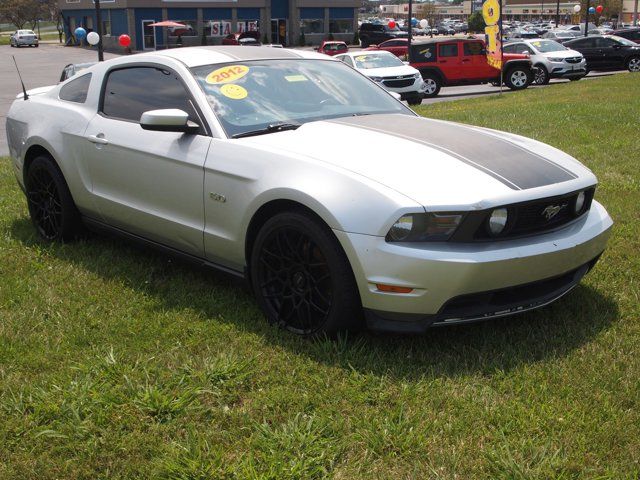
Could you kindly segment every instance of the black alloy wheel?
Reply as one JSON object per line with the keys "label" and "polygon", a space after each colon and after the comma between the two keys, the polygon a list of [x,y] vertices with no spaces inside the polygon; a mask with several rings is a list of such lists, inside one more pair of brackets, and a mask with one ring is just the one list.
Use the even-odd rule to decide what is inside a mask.
{"label": "black alloy wheel", "polygon": [[354,277],[345,254],[331,230],[313,217],[297,212],[285,212],[277,215],[268,220],[258,234],[253,246],[250,265],[251,285],[258,301],[269,321],[299,335],[310,336],[321,334],[332,335],[340,331],[353,329],[358,326],[362,311]]}
{"label": "black alloy wheel", "polygon": [[79,233],[81,225],[79,215],[65,181],[61,173],[53,163],[51,159],[45,156],[35,158],[30,166],[25,181],[27,196],[28,208],[33,223],[39,235],[47,241],[63,241],[72,239]]}
{"label": "black alloy wheel", "polygon": [[534,81],[536,85],[547,85],[550,80],[549,74],[544,66],[539,65],[532,68],[534,76]]}

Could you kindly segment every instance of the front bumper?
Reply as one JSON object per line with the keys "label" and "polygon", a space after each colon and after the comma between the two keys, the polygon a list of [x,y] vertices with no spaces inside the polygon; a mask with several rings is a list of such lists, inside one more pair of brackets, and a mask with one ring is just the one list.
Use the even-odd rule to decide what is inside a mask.
{"label": "front bumper", "polygon": [[551,78],[568,78],[581,77],[587,74],[586,67],[586,60],[582,60],[581,62],[573,64],[565,62],[551,62],[549,71]]}
{"label": "front bumper", "polygon": [[[385,238],[335,231],[351,263],[357,281],[361,299],[371,326],[378,329],[400,331],[420,331],[437,322],[466,320],[510,314],[542,306],[558,298],[572,288],[593,265],[605,248],[613,222],[604,208],[594,201],[588,214],[569,226],[546,234],[506,241],[466,244],[437,243],[427,244],[398,244],[386,243]],[[528,287],[536,283],[540,288],[517,289],[515,294],[497,303],[493,300],[485,301],[488,293],[513,291],[518,287]],[[378,284],[412,288],[412,292],[405,294],[383,292],[376,288]]]}
{"label": "front bumper", "polygon": [[419,78],[415,78],[412,83],[404,87],[395,87],[387,84],[388,80],[384,82],[379,82],[380,85],[387,90],[395,92],[401,94],[402,100],[406,100],[407,98],[422,95],[426,89],[426,85],[421,77]]}

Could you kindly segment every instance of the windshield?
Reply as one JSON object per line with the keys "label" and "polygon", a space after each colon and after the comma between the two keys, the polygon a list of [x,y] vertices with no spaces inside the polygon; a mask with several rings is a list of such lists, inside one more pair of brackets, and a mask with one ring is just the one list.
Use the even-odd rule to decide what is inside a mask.
{"label": "windshield", "polygon": [[542,53],[546,53],[560,51],[569,50],[559,43],[552,40],[542,40],[540,41],[531,41],[530,43],[538,52]]}
{"label": "windshield", "polygon": [[637,44],[625,38],[614,35],[612,35],[608,37],[614,40],[623,45],[630,46],[637,46]]}
{"label": "windshield", "polygon": [[354,57],[356,68],[363,69],[381,68],[403,66],[403,62],[396,56],[390,53],[388,54],[368,54],[358,55]]}
{"label": "windshield", "polygon": [[208,101],[229,137],[280,124],[300,124],[312,121],[364,114],[393,113],[412,114],[409,110],[375,84],[342,62],[329,60],[279,59],[202,66],[191,69],[206,95]]}

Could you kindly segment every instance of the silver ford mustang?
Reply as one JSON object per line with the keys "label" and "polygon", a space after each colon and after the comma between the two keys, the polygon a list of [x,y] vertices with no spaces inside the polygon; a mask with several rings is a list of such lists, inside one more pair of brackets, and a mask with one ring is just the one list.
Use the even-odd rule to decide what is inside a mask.
{"label": "silver ford mustang", "polygon": [[341,62],[310,52],[247,47],[194,47],[124,57],[96,64],[61,84],[36,91],[14,102],[6,119],[9,145],[16,178],[25,192],[34,227],[46,241],[71,240],[83,227],[115,233],[247,278],[268,320],[304,336],[356,328],[364,321],[372,329],[419,333],[429,327],[514,314],[546,305],[570,291],[594,265],[606,246],[613,220],[593,197],[597,181],[592,172],[564,152],[533,140],[498,131],[421,118],[373,82]]}

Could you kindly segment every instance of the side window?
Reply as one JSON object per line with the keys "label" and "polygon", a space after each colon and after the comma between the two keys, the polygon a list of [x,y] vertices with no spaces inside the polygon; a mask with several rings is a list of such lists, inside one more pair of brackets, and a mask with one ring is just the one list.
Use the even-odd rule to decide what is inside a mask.
{"label": "side window", "polygon": [[353,63],[353,62],[350,56],[344,55],[346,56],[341,57],[341,60],[348,65],[352,67],[354,66]]}
{"label": "side window", "polygon": [[476,55],[482,55],[483,47],[481,43],[479,42],[466,42],[468,43],[464,43],[464,54],[465,56]]}
{"label": "side window", "polygon": [[187,112],[191,121],[199,122],[187,92],[175,73],[160,68],[148,67],[133,67],[111,71],[108,75],[104,95],[102,111],[106,116],[139,122],[143,112],[151,110],[176,108]]}
{"label": "side window", "polygon": [[59,97],[62,100],[78,103],[85,103],[87,96],[92,74],[89,73],[72,80],[60,88]]}
{"label": "side window", "polygon": [[442,57],[457,57],[458,55],[458,47],[457,43],[452,43],[454,44],[440,44],[439,49],[439,56]]}
{"label": "side window", "polygon": [[580,48],[592,48],[595,46],[594,39],[592,39],[586,38],[588,39],[583,39],[572,43],[569,47],[570,48],[574,46]]}
{"label": "side window", "polygon": [[612,40],[613,39],[605,38],[596,38],[596,47],[601,48],[609,48],[614,46],[614,45],[618,43]]}

